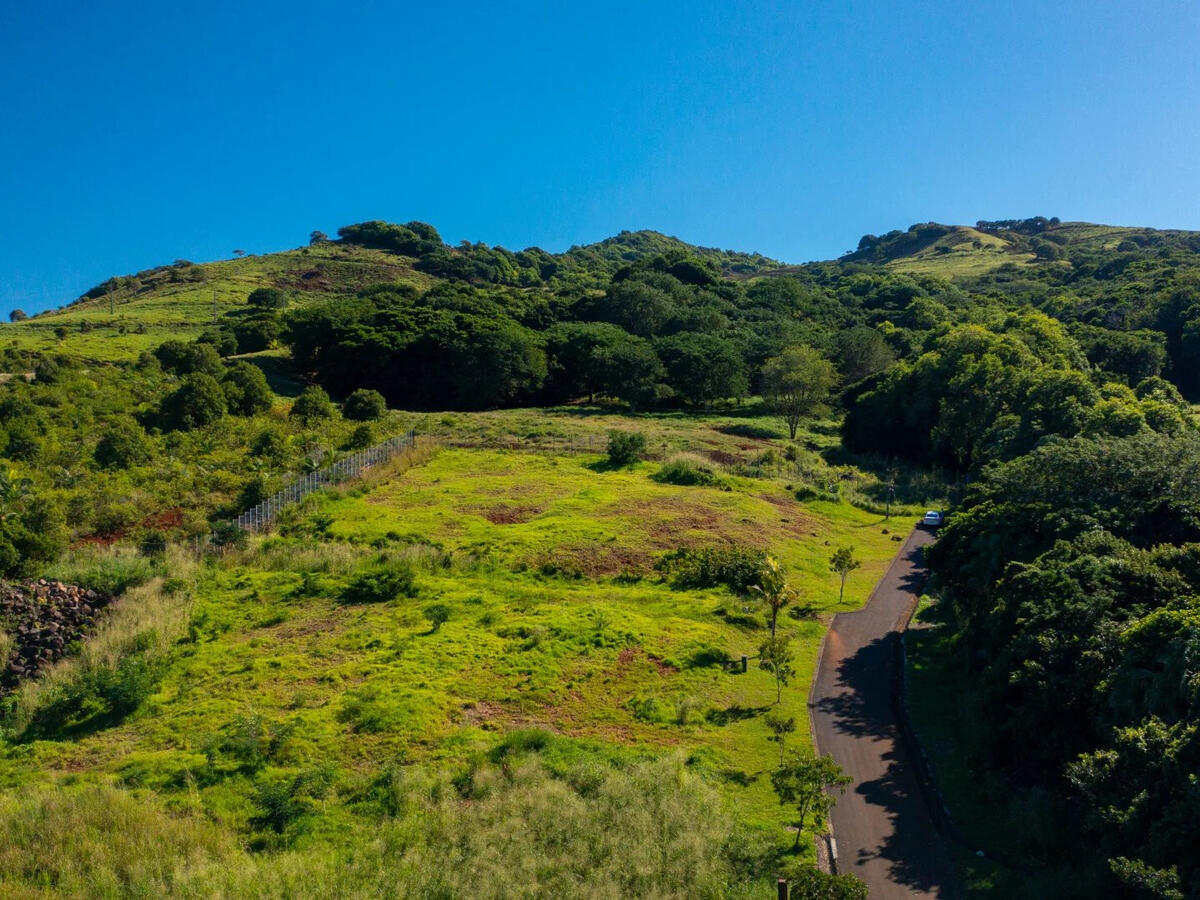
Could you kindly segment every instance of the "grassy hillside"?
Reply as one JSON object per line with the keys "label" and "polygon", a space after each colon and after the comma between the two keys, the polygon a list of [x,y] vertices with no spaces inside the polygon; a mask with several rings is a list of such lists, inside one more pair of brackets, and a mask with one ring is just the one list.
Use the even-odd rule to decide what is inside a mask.
{"label": "grassy hillside", "polygon": [[[1181,391],[1200,392],[1200,235],[1031,219],[958,228],[930,223],[865,240],[848,259],[791,268],[757,254],[694,247],[656,232],[630,232],[561,254],[443,242],[428,224],[362,223],[304,249],[200,265],[184,262],[106,281],[63,309],[0,326],[0,572],[81,584],[118,599],[71,619],[99,625],[67,635],[27,611],[1,618],[0,737],[0,892],[21,896],[377,896],[385,883],[399,896],[611,896],[756,896],[812,857],[770,784],[782,750],[808,750],[807,687],[828,616],[861,603],[916,516],[1003,463],[1070,440],[1171,442],[1195,427]],[[423,437],[419,451],[287,510],[270,536],[245,536],[221,523],[302,474],[410,427]],[[796,596],[778,623],[794,654],[781,691],[757,657],[769,634],[756,593],[767,552],[779,560]],[[604,453],[612,432],[645,438],[631,465],[613,465]],[[849,545],[860,561],[841,600],[829,556]],[[67,851],[86,835],[88,862]],[[794,435],[778,410],[792,404]]]}
{"label": "grassy hillside", "polygon": [[[71,891],[90,892],[108,876],[185,895],[232,878],[273,895],[279,866],[289,867],[288,883],[329,884],[328,854],[345,854],[393,819],[363,793],[384,772],[453,773],[484,765],[498,743],[539,728],[561,743],[519,752],[552,767],[560,754],[621,770],[638,759],[681,751],[715,793],[711,811],[750,834],[756,859],[775,859],[791,842],[789,809],[779,806],[768,780],[779,753],[763,720],[768,712],[795,718],[794,747],[807,745],[807,688],[827,616],[862,603],[917,510],[910,506],[893,522],[837,499],[797,502],[795,486],[814,474],[815,455],[787,461],[774,418],[678,415],[646,418],[528,411],[426,418],[439,440],[407,463],[313,497],[286,516],[277,536],[254,540],[246,550],[202,560],[172,554],[120,602],[80,663],[68,662],[13,695],[9,721],[23,729],[0,747],[0,776],[9,787],[56,804],[60,816],[87,817],[93,789],[116,784],[120,793],[103,801],[111,807],[133,803],[130,828],[160,829],[157,804],[190,822],[200,812],[212,831],[193,865],[181,864],[171,875],[117,874],[102,867],[61,877]],[[783,616],[779,628],[793,639],[797,670],[777,707],[773,680],[753,660],[764,635],[762,610],[724,587],[676,587],[654,565],[667,551],[713,546],[768,550],[781,558],[798,593],[798,618]],[[138,657],[156,671],[134,713],[98,713],[85,674],[93,658],[142,642]],[[355,603],[348,590],[358,575],[383,568],[413,572],[416,590],[386,603]],[[53,573],[87,582],[89,573],[142,565],[120,546],[72,551]],[[613,470],[598,450],[611,427],[643,430],[655,460]],[[278,832],[262,823],[267,786],[307,784],[320,778],[320,802],[300,792],[295,813]],[[663,460],[685,447],[714,471],[715,484],[683,487],[654,480]],[[851,574],[843,601],[827,557],[841,545],[851,545],[864,565]],[[742,872],[739,890],[767,890],[771,869],[760,884]],[[14,890],[31,882],[12,869],[0,881]],[[243,840],[273,849],[266,856],[244,856]],[[426,611],[444,605],[446,623],[433,627]],[[818,429],[804,437],[811,446],[829,445]],[[0,832],[17,824],[0,809]]]}
{"label": "grassy hillside", "polygon": [[411,261],[382,251],[349,245],[322,244],[290,251],[203,264],[178,264],[113,280],[111,302],[107,282],[68,306],[18,322],[0,325],[0,344],[22,350],[65,353],[91,361],[116,361],[133,359],[169,339],[194,339],[223,316],[245,308],[248,295],[258,287],[276,287],[288,292],[297,305],[338,296],[350,296],[370,284],[400,282],[423,288],[433,283],[433,278],[412,270]]}

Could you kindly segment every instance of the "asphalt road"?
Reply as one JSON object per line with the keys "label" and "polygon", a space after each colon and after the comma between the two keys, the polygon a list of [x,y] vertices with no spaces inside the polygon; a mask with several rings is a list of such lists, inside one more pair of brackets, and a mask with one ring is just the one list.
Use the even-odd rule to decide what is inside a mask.
{"label": "asphalt road", "polygon": [[837,871],[854,873],[868,884],[871,900],[920,896],[945,898],[957,896],[949,856],[931,818],[901,739],[892,703],[891,684],[894,646],[910,617],[925,578],[921,549],[934,539],[930,531],[915,528],[862,610],[835,615],[825,641],[811,697],[812,728],[818,752],[831,754],[853,781],[836,803],[831,816]]}

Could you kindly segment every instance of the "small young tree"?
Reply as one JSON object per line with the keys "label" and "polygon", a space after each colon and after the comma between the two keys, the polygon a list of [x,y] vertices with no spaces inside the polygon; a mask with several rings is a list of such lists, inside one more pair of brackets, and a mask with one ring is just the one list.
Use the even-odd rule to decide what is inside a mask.
{"label": "small young tree", "polygon": [[328,235],[320,230],[314,230],[310,232],[309,241],[310,246],[323,244],[329,241]]}
{"label": "small young tree", "polygon": [[794,662],[794,656],[790,646],[790,639],[783,635],[771,635],[759,648],[758,656],[760,668],[771,673],[775,680],[777,691],[777,703],[781,702],[782,688],[788,684],[795,673]]}
{"label": "small young tree", "polygon": [[768,713],[763,720],[773,735],[768,739],[779,744],[780,754],[780,766],[784,766],[787,735],[794,733],[796,729],[795,717],[785,718]]}
{"label": "small young tree", "polygon": [[750,590],[762,599],[768,610],[768,620],[771,636],[775,637],[778,613],[795,599],[795,593],[788,585],[782,568],[775,558],[767,556],[759,576],[759,583],[751,586]]}
{"label": "small young tree", "polygon": [[768,360],[762,369],[762,390],[764,398],[786,422],[790,437],[794,441],[800,419],[820,409],[826,402],[836,379],[836,369],[812,347],[798,345],[786,349],[778,356]]}
{"label": "small young tree", "polygon": [[799,847],[801,834],[807,828],[817,829],[824,826],[829,812],[835,801],[828,789],[837,788],[841,794],[853,780],[845,774],[829,754],[818,757],[810,749],[795,754],[771,774],[771,782],[781,804],[795,806],[798,814],[795,846]]}
{"label": "small young tree", "polygon": [[9,316],[10,322],[17,322],[22,321],[28,318],[27,314],[22,310],[17,308],[10,311]]}
{"label": "small young tree", "polygon": [[847,577],[854,570],[861,566],[861,561],[854,557],[852,547],[842,547],[837,549],[830,559],[830,570],[840,576],[840,582],[839,603],[844,597],[844,590]]}
{"label": "small young tree", "polygon": [[450,616],[450,610],[448,606],[444,604],[438,603],[426,607],[423,612],[426,618],[430,623],[432,632],[438,631],[443,624],[449,620]]}

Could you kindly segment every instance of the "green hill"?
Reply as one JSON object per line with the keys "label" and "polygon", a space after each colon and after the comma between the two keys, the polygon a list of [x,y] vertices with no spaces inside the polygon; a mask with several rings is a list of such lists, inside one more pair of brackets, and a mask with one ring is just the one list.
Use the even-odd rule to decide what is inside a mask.
{"label": "green hill", "polygon": [[[986,828],[1011,853],[1037,854],[1038,877],[1114,896],[1113,871],[1190,878],[1185,831],[1151,839],[1115,828],[1061,781],[1073,758],[1138,761],[1113,728],[1181,729],[1190,701],[1172,687],[1190,639],[1199,526],[1188,491],[1159,487],[1200,469],[1194,417],[1185,397],[1200,396],[1200,234],[1030,219],[869,234],[846,259],[795,266],[639,230],[557,254],[466,243],[450,248],[428,224],[360,223],[294,251],[201,264],[184,261],[103,282],[63,308],[0,328],[0,577],[0,703],[0,893],[18,896],[377,896],[386,884],[399,896],[585,896],[761,897],[781,874],[813,881],[812,816],[794,834],[796,804],[780,802],[772,776],[790,760],[808,773],[807,687],[828,616],[861,604],[917,513],[958,502],[938,570],[954,610],[918,665],[956,684],[950,700],[921,698],[941,735],[968,721],[984,743],[936,749],[958,791],[985,764],[995,822],[1019,822],[1031,808],[1045,824],[1026,839],[1020,827]],[[417,449],[286,507],[269,534],[244,534],[227,520],[310,472],[411,428],[421,436]],[[1086,726],[1037,753],[981,718],[989,700],[984,685],[1049,730],[1065,706]],[[1102,570],[1106,613],[1093,619],[1053,606],[1076,563],[1082,579]],[[1194,811],[1184,780],[1162,779],[1162,800],[1182,822]],[[774,620],[759,588],[772,593],[768,555],[779,563],[786,603]],[[1159,628],[1171,648],[1162,665],[1130,658]],[[1154,691],[1088,699],[1153,669]],[[829,557],[848,546],[857,560],[842,597]],[[1004,581],[1037,556],[1044,584]],[[1088,666],[1057,655],[1080,632]],[[1169,758],[1187,759],[1194,732],[1178,731]],[[1064,824],[1075,807],[1088,810],[1086,836]],[[1122,799],[1097,766],[1085,783]],[[1045,655],[1033,676],[1020,666],[1027,652]],[[972,857],[972,887],[991,875]],[[1034,620],[1056,641],[1024,634]]]}
{"label": "green hill", "polygon": [[[325,241],[288,251],[199,264],[184,260],[129,275],[109,278],[69,304],[19,322],[0,325],[0,343],[22,350],[66,352],[85,359],[111,361],[131,359],[169,338],[194,338],[221,321],[222,317],[243,309],[250,293],[261,286],[285,290],[296,306],[349,295],[378,284],[406,284],[423,291],[446,277],[431,265],[421,272],[421,258],[354,243]],[[628,232],[552,256],[534,248],[516,254],[479,244],[444,249],[448,259],[477,264],[481,270],[464,273],[466,282],[511,284],[525,288],[598,285],[619,268],[660,254],[701,259],[726,275],[746,276],[779,264],[760,255],[701,248],[652,231]],[[499,278],[495,274],[497,261],[506,266]]]}

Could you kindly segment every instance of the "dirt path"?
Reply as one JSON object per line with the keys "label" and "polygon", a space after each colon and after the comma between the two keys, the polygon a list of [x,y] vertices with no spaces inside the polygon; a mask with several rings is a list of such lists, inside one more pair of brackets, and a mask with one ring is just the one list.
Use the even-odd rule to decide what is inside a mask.
{"label": "dirt path", "polygon": [[925,575],[920,549],[933,540],[931,532],[917,528],[909,537],[862,610],[835,615],[824,643],[810,701],[814,739],[820,753],[829,753],[855,781],[838,800],[831,816],[837,871],[854,873],[867,882],[872,900],[918,896],[956,897],[949,855],[933,823],[903,746],[892,702],[892,682],[895,645],[912,612]]}

